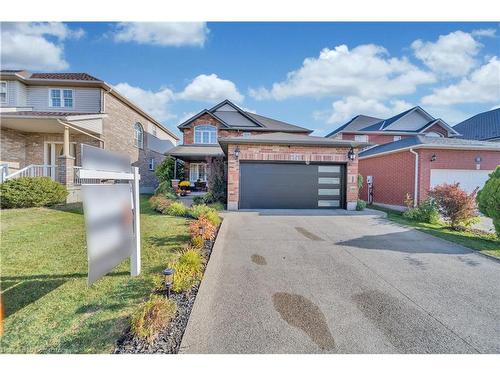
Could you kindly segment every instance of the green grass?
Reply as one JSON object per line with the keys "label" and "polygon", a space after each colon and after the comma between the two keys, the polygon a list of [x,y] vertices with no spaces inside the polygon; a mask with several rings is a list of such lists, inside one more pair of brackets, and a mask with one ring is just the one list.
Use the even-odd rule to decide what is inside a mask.
{"label": "green grass", "polygon": [[159,215],[149,207],[148,196],[141,196],[142,270],[140,277],[133,278],[129,274],[129,260],[125,261],[90,287],[86,286],[87,266],[84,232],[84,222],[81,207],[77,205],[67,206],[60,210],[41,208],[3,210],[1,216],[1,284],[4,307],[4,334],[0,340],[0,352],[7,353],[108,353],[112,351],[115,343],[128,325],[130,315],[139,303],[149,296],[153,288],[153,276],[158,275],[168,262],[175,259],[175,251],[189,241],[187,219]]}
{"label": "green grass", "polygon": [[371,205],[370,208],[386,212],[388,219],[399,224],[411,227],[434,236],[453,242],[488,255],[500,258],[500,241],[495,235],[464,230],[456,231],[441,224],[431,224],[411,221],[404,218],[401,212],[382,207],[381,206]]}

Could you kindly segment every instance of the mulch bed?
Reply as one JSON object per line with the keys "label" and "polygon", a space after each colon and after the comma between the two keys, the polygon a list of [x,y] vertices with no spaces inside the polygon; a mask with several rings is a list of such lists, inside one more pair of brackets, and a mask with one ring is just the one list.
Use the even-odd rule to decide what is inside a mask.
{"label": "mulch bed", "polygon": [[[175,317],[165,329],[160,332],[154,341],[150,343],[146,341],[133,336],[129,328],[124,334],[116,343],[114,354],[151,354],[155,353],[170,354],[174,354],[178,353],[180,346],[196,296],[198,291],[199,285],[195,285],[190,291],[181,293],[171,293],[170,298],[176,301],[177,305],[177,312]],[[206,261],[208,262],[215,241],[205,241],[203,251],[206,256]]]}

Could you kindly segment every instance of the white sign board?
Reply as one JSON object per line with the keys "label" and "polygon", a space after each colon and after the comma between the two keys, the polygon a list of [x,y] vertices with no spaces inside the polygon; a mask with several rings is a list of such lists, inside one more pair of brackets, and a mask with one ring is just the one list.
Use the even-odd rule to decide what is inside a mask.
{"label": "white sign board", "polygon": [[137,168],[132,168],[128,158],[92,146],[82,145],[82,169],[78,171],[80,179],[89,179],[101,181],[101,183],[86,184],[82,182],[82,196],[86,230],[88,265],[88,285],[105,275],[129,256],[131,257],[131,274],[135,276],[140,273],[140,236],[139,213],[139,176]]}

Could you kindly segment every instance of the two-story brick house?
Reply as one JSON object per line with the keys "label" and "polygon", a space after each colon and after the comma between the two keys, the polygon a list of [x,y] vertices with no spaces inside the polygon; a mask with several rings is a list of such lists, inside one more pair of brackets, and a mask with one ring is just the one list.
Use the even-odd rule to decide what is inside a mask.
{"label": "two-story brick house", "polygon": [[346,141],[310,136],[311,130],[253,113],[245,111],[226,99],[210,109],[205,109],[178,126],[183,134],[183,144],[169,150],[168,154],[185,161],[185,177],[193,184],[198,181],[207,181],[210,173],[207,162],[210,158],[223,157],[227,163],[228,209],[277,208],[342,208],[353,209],[356,204],[358,190],[356,182],[357,170],[356,150],[366,144],[354,141]]}
{"label": "two-story brick house", "polygon": [[141,178],[141,192],[152,192],[158,183],[154,173],[155,166],[165,158],[164,153],[176,145],[179,138],[159,122],[104,81],[85,73],[33,73],[21,70],[1,70],[0,75],[0,107],[1,145],[0,164],[2,164],[4,178],[14,178],[18,176],[49,176],[66,185],[70,193],[69,200],[78,200],[79,182],[75,175],[75,170],[80,164],[80,144],[85,143],[130,156],[131,164],[139,167]]}
{"label": "two-story brick house", "polygon": [[441,119],[436,119],[421,108],[417,106],[385,120],[362,115],[357,116],[327,135],[328,138],[369,142],[371,144],[359,154],[359,173],[366,179],[360,194],[361,198],[377,204],[403,209],[407,196],[416,204],[423,202],[427,197],[430,189],[443,183],[459,183],[464,190],[471,192],[483,186],[489,175],[500,162],[500,146],[491,142],[464,139],[456,128],[452,128]]}

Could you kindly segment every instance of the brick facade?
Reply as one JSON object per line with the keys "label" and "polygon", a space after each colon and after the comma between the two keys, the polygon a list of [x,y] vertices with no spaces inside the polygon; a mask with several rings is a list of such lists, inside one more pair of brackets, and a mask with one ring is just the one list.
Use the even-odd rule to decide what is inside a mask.
{"label": "brick facade", "polygon": [[[373,176],[374,202],[392,205],[403,206],[407,192],[413,199],[414,195],[415,155],[406,150],[399,152],[359,160],[359,171],[365,180],[361,193],[361,198],[367,200],[368,196],[366,180],[366,176]],[[418,203],[422,202],[427,198],[430,187],[430,181],[431,169],[449,169],[476,170],[475,157],[480,156],[482,160],[480,164],[480,170],[494,170],[500,163],[500,151],[464,150],[424,149],[416,149],[419,156],[418,195]],[[436,155],[436,161],[430,162],[432,155]]]}
{"label": "brick facade", "polygon": [[240,154],[238,159],[235,158],[234,153],[237,145],[228,145],[228,198],[227,203],[228,209],[237,209],[239,201],[239,160],[264,160],[275,161],[290,160],[336,162],[347,164],[347,178],[346,182],[347,188],[346,200],[349,208],[355,207],[358,194],[357,180],[358,168],[358,162],[356,158],[353,162],[347,162],[347,148],[336,148],[315,146],[283,145],[245,145],[239,144]]}

